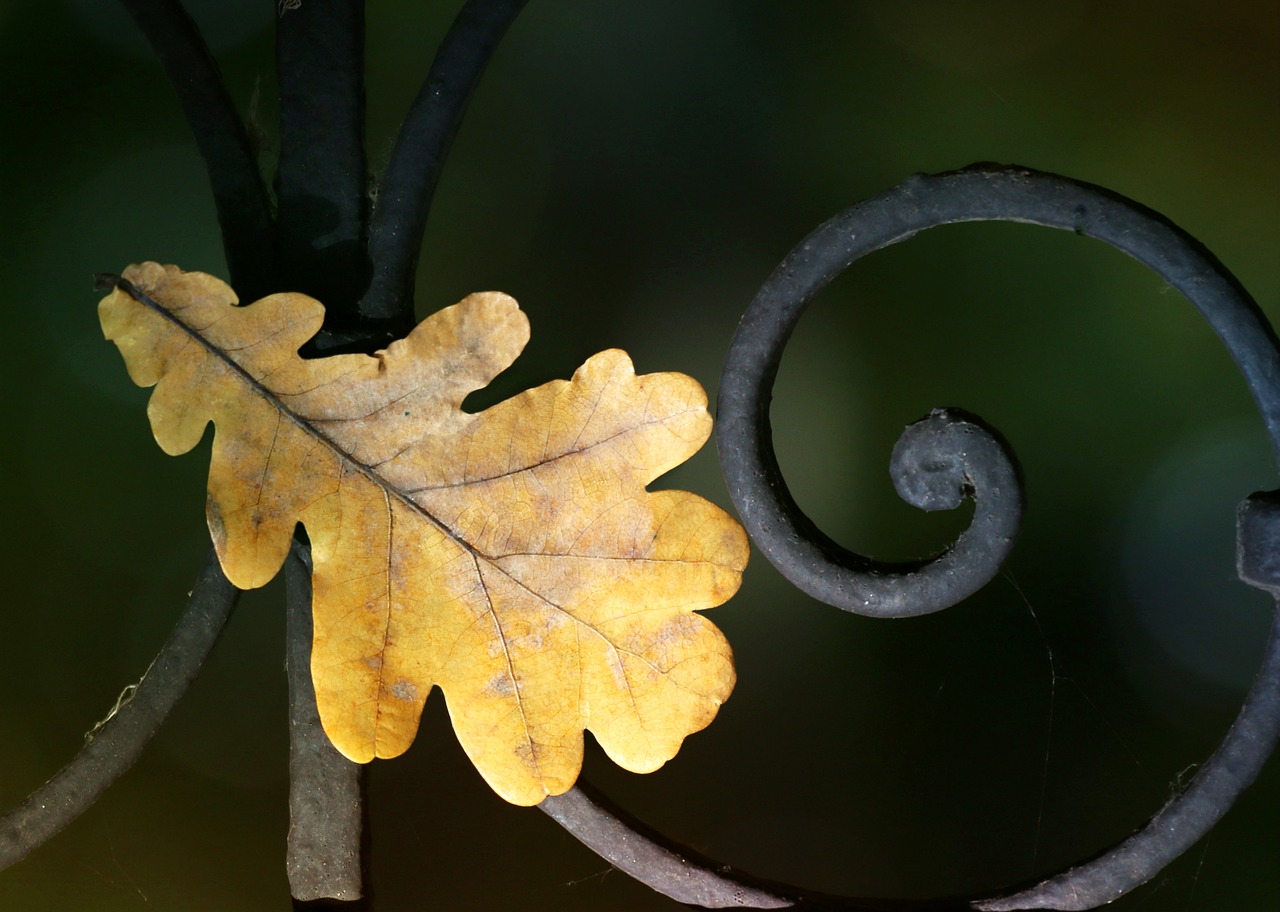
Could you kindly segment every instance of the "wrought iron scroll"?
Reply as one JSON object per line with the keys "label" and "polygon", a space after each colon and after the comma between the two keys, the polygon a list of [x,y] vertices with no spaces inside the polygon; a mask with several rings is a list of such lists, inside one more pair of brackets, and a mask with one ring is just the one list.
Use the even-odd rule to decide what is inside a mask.
{"label": "wrought iron scroll", "polygon": [[[1195,239],[1152,210],[1101,187],[1033,170],[982,164],[947,174],[914,176],[895,189],[851,208],[807,236],[780,265],[747,309],[730,348],[721,384],[716,440],[730,493],[756,545],[793,585],[832,605],[867,615],[904,616],[940,610],[974,592],[993,576],[1011,546],[1023,500],[1011,455],[997,432],[959,410],[938,410],[905,430],[891,457],[892,480],[904,499],[927,510],[959,506],[961,496],[977,497],[974,520],[957,543],[937,558],[912,565],[886,565],[846,551],[824,536],[794,503],[777,466],[769,431],[768,402],[785,344],[808,303],[832,279],[862,256],[933,227],[965,221],[1014,220],[1097,238],[1137,259],[1185,295],[1211,324],[1245,377],[1280,458],[1280,344],[1260,309],[1225,267]],[[1147,881],[1209,831],[1259,773],[1280,739],[1280,491],[1251,495],[1239,509],[1238,566],[1241,579],[1276,596],[1277,617],[1258,676],[1225,739],[1188,785],[1135,834],[1107,852],[1032,886],[974,899],[911,904],[910,908],[966,908],[995,912],[1024,909],[1084,910],[1103,906]],[[676,849],[644,828],[616,825],[624,816],[583,786],[565,797],[543,801],[543,808],[602,855],[662,893],[683,900],[694,883],[699,904],[718,907],[890,909],[903,907],[894,901],[818,896],[788,885],[760,887],[761,881]],[[765,889],[756,906],[745,892]]]}

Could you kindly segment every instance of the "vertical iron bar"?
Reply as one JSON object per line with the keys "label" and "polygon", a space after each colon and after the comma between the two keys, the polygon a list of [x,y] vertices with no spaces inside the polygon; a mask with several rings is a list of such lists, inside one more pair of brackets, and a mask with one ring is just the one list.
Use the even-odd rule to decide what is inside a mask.
{"label": "vertical iron bar", "polygon": [[[304,4],[279,6],[276,45],[280,106],[280,153],[276,180],[279,272],[285,288],[310,294],[325,303],[327,328],[352,328],[358,321],[355,305],[363,293],[367,277],[365,242],[367,204],[364,141],[364,0],[308,0]],[[363,815],[362,770],[334,751],[319,722],[310,667],[312,635],[310,561],[308,548],[296,543],[286,563],[287,645],[290,709],[290,826],[286,865],[295,901],[358,900],[363,892],[361,845]]]}
{"label": "vertical iron bar", "polygon": [[280,151],[276,183],[278,203],[277,234],[280,275],[284,288],[312,295],[326,305],[326,328],[355,323],[357,301],[363,296],[369,274],[365,242],[367,205],[364,139],[364,0],[307,0],[295,8],[281,7],[277,25],[276,44],[280,105]]}
{"label": "vertical iron bar", "polygon": [[333,748],[323,730],[318,715],[310,665],[313,624],[311,614],[311,564],[308,546],[295,541],[285,566],[287,613],[287,666],[290,713],[290,824],[286,865],[293,897],[303,902],[324,899],[355,901],[363,894],[361,839],[363,828],[363,767],[348,761]]}

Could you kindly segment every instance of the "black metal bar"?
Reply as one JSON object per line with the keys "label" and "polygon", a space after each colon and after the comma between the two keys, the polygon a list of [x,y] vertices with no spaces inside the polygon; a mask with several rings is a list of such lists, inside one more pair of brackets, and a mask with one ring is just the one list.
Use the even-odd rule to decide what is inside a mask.
{"label": "black metal bar", "polygon": [[364,0],[309,0],[292,8],[282,6],[277,25],[277,69],[280,97],[280,152],[276,183],[278,203],[277,234],[281,287],[313,295],[326,305],[326,329],[344,332],[359,324],[356,304],[366,290],[369,270],[365,245],[367,202],[364,139]]}
{"label": "black metal bar", "polygon": [[211,548],[206,563],[172,632],[138,684],[124,692],[109,715],[88,736],[85,746],[64,768],[0,820],[0,870],[15,863],[62,830],[89,807],[134,764],[153,735],[196,677],[226,624],[239,593],[224,577]]}
{"label": "black metal bar", "polygon": [[434,59],[425,82],[414,101],[397,138],[393,153],[380,185],[369,238],[372,279],[360,309],[367,318],[412,324],[414,278],[429,209],[445,160],[468,103],[497,45],[528,0],[468,0],[454,21]]}
{"label": "black metal bar", "polygon": [[198,30],[178,0],[121,0],[150,44],[174,88],[185,117],[192,130],[209,175],[232,284],[244,300],[252,300],[274,290],[275,234],[269,199],[244,127],[226,90],[219,71]]}
{"label": "black metal bar", "polygon": [[[890,458],[890,475],[901,498],[927,512],[956,508],[968,497],[976,502],[971,524],[950,548],[932,558],[902,563],[881,562],[846,551],[817,528],[792,500],[773,455],[767,411],[761,410],[755,426],[736,419],[725,405],[738,390],[732,384],[726,394],[722,380],[718,443],[728,479],[731,464],[742,473],[729,482],[745,493],[734,496],[754,542],[794,585],[815,598],[865,616],[904,617],[928,614],[957,603],[990,582],[1012,549],[1021,522],[1024,500],[1020,473],[1012,451],[999,432],[974,415],[955,408],[937,410],[903,430]],[[759,435],[759,467],[737,462],[735,433],[745,430]],[[760,518],[764,507],[757,507],[754,527],[740,503],[759,496],[761,490],[769,490],[785,512]],[[733,357],[757,370],[761,364],[744,346]],[[769,401],[768,388],[758,390],[756,403]]]}
{"label": "black metal bar", "polygon": [[[365,350],[387,343],[388,332],[363,320],[357,306],[368,282],[366,161],[364,145],[364,0],[309,0],[278,7],[276,54],[280,101],[280,154],[277,173],[279,270],[283,287],[310,294],[326,305],[325,331],[315,347],[320,350],[351,346]],[[340,755],[329,742],[318,717],[310,664],[312,638],[310,563],[308,547],[296,542],[285,565],[287,612],[286,647],[290,702],[290,829],[287,844],[286,867],[296,908],[356,907],[363,894],[362,834],[364,813],[363,770]]]}
{"label": "black metal bar", "polygon": [[323,730],[318,714],[310,663],[313,628],[311,613],[311,564],[308,546],[295,541],[285,565],[287,612],[287,666],[290,713],[290,828],[288,836],[286,866],[293,898],[304,902],[325,899],[355,901],[363,896],[362,840],[364,768],[349,761],[335,750]]}

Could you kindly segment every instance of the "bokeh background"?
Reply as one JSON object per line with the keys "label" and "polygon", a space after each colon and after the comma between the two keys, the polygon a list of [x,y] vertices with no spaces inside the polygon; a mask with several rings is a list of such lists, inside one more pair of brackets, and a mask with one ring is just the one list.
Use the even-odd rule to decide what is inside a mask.
{"label": "bokeh background", "polygon": [[[923,896],[981,891],[1058,869],[1120,839],[1157,809],[1211,751],[1237,710],[1267,637],[1268,599],[1234,580],[1234,506],[1252,490],[1276,487],[1275,468],[1245,388],[1216,339],[1185,300],[1135,263],[1093,241],[1023,225],[939,229],[862,261],[817,299],[786,353],[772,411],[780,460],[799,502],[839,542],[883,558],[907,558],[945,546],[968,515],[922,515],[895,500],[885,467],[900,428],[939,405],[962,405],[1000,427],[1022,456],[1031,498],[1024,534],[1004,574],[959,608],[899,623],[850,617],[797,594],[757,554],[739,596],[711,615],[735,644],[741,681],[717,720],[664,769],[645,778],[618,771],[591,745],[585,773],[626,806],[688,844],[758,874],[843,893]],[[1160,210],[1206,242],[1275,319],[1280,318],[1280,8],[1270,0],[780,2],[776,0],[533,0],[506,39],[479,89],[440,186],[417,285],[423,314],[479,289],[503,289],[519,298],[534,326],[527,354],[475,406],[572,371],[592,351],[624,346],[642,370],[684,370],[714,391],[738,315],[783,254],[825,218],[907,176],[987,160],[1016,162],[1104,184]],[[206,552],[202,453],[170,460],[151,441],[143,403],[97,326],[91,275],[146,258],[226,274],[202,166],[168,85],[118,4],[101,0],[0,3],[0,370],[5,393],[0,438],[0,806],[11,806],[68,760],[164,640]],[[208,667],[134,770],[65,833],[0,877],[0,910],[285,910],[286,754],[282,587],[247,594]],[[488,791],[456,745],[437,694],[413,749],[371,771],[373,889],[378,910],[657,910],[674,908],[588,852],[539,812],[506,806]],[[1117,910],[1259,910],[1280,905],[1280,770],[1274,762],[1217,830]],[[376,0],[368,5],[368,144],[377,169],[458,3]],[[274,145],[272,0],[190,1],[271,164]],[[711,445],[659,485],[687,487],[728,504]]]}

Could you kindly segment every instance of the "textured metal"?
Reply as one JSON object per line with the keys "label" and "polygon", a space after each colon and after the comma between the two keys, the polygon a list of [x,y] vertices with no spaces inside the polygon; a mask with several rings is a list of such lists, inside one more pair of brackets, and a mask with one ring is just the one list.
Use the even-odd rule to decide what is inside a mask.
{"label": "textured metal", "polygon": [[1280,596],[1280,491],[1254,493],[1239,507],[1237,523],[1237,572],[1242,581]]}
{"label": "textured metal", "polygon": [[291,823],[287,840],[286,865],[292,897],[301,901],[328,899],[355,901],[364,894],[362,860],[364,767],[351,762],[335,750],[323,730],[318,714],[310,664],[313,626],[311,612],[312,593],[310,547],[295,540],[285,564],[287,673],[289,686],[289,802]]}
{"label": "textured metal", "polygon": [[660,892],[675,900],[705,908],[743,908],[772,909],[793,907],[797,901],[797,894],[752,879],[728,866],[710,863],[702,856],[665,838],[615,807],[587,783],[581,782],[565,794],[546,798],[538,807],[616,868],[646,883],[661,882]]}

